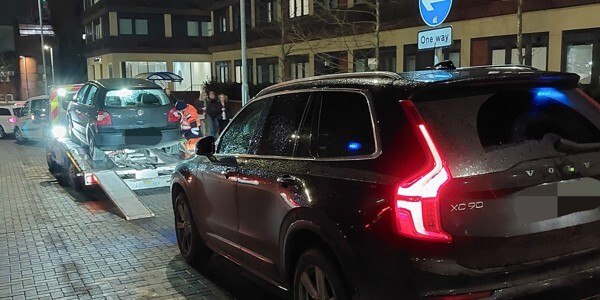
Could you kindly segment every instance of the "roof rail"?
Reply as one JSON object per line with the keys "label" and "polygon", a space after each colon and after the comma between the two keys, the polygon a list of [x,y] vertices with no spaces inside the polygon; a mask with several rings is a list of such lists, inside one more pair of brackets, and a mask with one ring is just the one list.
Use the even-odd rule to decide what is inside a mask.
{"label": "roof rail", "polygon": [[335,74],[322,75],[318,76],[304,78],[278,83],[265,88],[258,93],[257,96],[288,86],[301,83],[318,80],[342,79],[349,78],[371,78],[369,79],[385,78],[395,80],[402,78],[399,74],[393,72],[385,71],[371,71],[369,72],[354,72]]}

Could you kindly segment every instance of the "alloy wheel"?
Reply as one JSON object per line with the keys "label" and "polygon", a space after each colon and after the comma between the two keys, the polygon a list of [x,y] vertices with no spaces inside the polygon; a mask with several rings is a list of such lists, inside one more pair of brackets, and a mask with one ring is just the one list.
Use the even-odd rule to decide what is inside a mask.
{"label": "alloy wheel", "polygon": [[176,230],[177,238],[181,251],[186,254],[189,254],[192,248],[192,225],[190,216],[189,209],[185,203],[178,203],[176,209]]}
{"label": "alloy wheel", "polygon": [[318,266],[311,265],[306,267],[301,275],[300,280],[300,287],[298,290],[299,295],[299,299],[312,300],[310,299],[319,300],[335,300],[336,297],[333,291],[331,283],[327,276]]}
{"label": "alloy wheel", "polygon": [[17,128],[14,133],[15,138],[17,141],[18,142],[23,142],[24,138],[23,140],[22,132],[21,132],[20,128]]}

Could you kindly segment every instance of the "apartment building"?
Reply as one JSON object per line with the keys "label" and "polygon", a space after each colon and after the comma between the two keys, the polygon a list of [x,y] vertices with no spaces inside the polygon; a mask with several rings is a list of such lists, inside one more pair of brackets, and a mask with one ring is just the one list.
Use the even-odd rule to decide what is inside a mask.
{"label": "apartment building", "polygon": [[[434,64],[434,51],[417,51],[417,32],[426,28],[419,16],[418,1],[393,0],[246,0],[246,7],[248,38],[248,78],[257,85],[316,75],[351,71],[384,70],[398,72],[423,69]],[[241,70],[239,1],[221,0],[217,1],[197,0],[164,1],[146,0],[86,0],[84,20],[88,45],[88,70],[90,78],[130,77],[142,72],[167,70],[180,74],[185,78],[185,83],[176,85],[175,90],[193,89],[209,78],[224,82],[241,82]],[[580,74],[583,84],[600,85],[600,17],[600,0],[524,0],[523,31],[524,63],[545,70],[574,72]],[[455,1],[445,24],[453,26],[453,45],[443,50],[444,58],[452,60],[456,66],[470,66],[494,64],[517,63],[517,2],[512,0],[472,0],[468,1]]]}

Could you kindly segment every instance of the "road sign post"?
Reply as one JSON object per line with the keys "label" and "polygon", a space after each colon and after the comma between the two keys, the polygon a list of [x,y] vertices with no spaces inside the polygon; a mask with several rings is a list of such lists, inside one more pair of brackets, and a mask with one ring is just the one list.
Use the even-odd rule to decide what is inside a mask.
{"label": "road sign post", "polygon": [[[418,50],[434,49],[435,52],[434,65],[444,60],[442,48],[451,46],[453,41],[452,32],[452,27],[444,27],[440,28],[421,31],[418,35]],[[435,27],[440,25],[445,21],[448,16],[452,6],[452,0],[419,0],[419,9],[421,17],[426,24],[431,27]]]}

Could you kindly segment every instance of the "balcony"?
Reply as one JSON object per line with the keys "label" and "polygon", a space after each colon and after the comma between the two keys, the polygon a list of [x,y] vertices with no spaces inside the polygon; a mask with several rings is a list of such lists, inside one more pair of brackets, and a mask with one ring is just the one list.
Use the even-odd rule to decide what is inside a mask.
{"label": "balcony", "polygon": [[145,36],[113,36],[94,41],[86,45],[86,57],[97,56],[110,53],[170,53],[193,54],[209,54],[208,48],[212,45],[212,40],[208,37],[189,37],[173,38]]}

